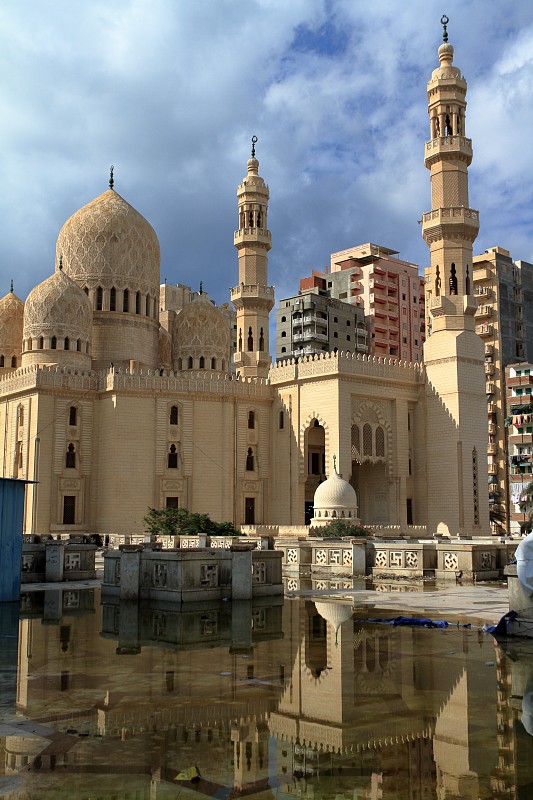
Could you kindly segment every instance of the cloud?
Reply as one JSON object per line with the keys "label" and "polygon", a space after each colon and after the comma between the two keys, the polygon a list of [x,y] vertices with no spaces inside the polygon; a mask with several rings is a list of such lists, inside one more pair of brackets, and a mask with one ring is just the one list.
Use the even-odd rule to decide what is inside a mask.
{"label": "cloud", "polygon": [[[277,285],[277,298],[297,291],[299,277],[329,262],[329,253],[369,239],[401,251],[402,257],[424,265],[429,257],[416,220],[430,207],[429,176],[423,165],[424,140],[427,135],[426,81],[437,64],[441,8],[416,0],[403,7],[388,0],[374,0],[372,5],[343,0],[250,0],[246,4],[225,0],[177,3],[172,0],[56,0],[52,2],[4,0],[0,12],[3,40],[0,55],[4,86],[0,99],[0,124],[5,157],[0,164],[3,280],[6,292],[13,273],[21,297],[53,269],[55,240],[64,221],[81,206],[106,189],[109,164],[116,164],[116,189],[152,223],[162,243],[162,279],[196,285],[199,279],[218,302],[225,302],[238,273],[232,233],[236,225],[236,187],[245,173],[252,133],[257,135],[261,174],[270,185],[271,281]],[[448,13],[456,60],[469,81],[467,132],[473,138],[475,155],[471,171],[471,204],[480,209],[482,225],[477,251],[498,241],[516,257],[533,261],[533,234],[529,221],[532,200],[528,177],[533,156],[528,143],[533,120],[527,92],[532,80],[533,8],[524,0],[503,8],[477,0],[465,4],[452,0]]]}

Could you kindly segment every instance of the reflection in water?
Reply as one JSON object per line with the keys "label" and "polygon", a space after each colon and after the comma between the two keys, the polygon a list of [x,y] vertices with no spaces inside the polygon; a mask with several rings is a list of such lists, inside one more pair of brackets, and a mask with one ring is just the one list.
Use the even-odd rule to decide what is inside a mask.
{"label": "reflection in water", "polygon": [[[195,793],[229,799],[240,796],[329,798],[339,800],[490,798],[532,797],[533,739],[528,732],[533,655],[526,645],[515,645],[505,654],[485,634],[467,629],[432,630],[371,625],[354,619],[350,604],[295,600],[255,603],[219,603],[185,608],[112,603],[102,605],[93,591],[62,590],[29,594],[22,598],[18,649],[17,716],[8,702],[3,708],[0,744],[6,771],[0,779],[0,796],[21,800],[57,798],[119,798],[154,800]],[[176,783],[175,777],[193,766],[199,767],[200,781]],[[2,660],[2,672],[14,674],[15,650],[10,661]]]}

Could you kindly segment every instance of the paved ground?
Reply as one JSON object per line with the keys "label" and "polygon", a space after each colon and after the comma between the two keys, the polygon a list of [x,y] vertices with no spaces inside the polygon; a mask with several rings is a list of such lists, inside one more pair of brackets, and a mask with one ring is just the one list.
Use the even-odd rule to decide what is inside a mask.
{"label": "paved ground", "polygon": [[461,623],[469,623],[481,625],[494,624],[509,610],[507,587],[500,584],[494,585],[455,586],[448,588],[418,591],[406,584],[398,584],[398,591],[353,590],[338,590],[308,591],[294,592],[294,596],[325,599],[349,600],[353,603],[354,611],[368,612],[369,616],[422,615],[432,618]]}

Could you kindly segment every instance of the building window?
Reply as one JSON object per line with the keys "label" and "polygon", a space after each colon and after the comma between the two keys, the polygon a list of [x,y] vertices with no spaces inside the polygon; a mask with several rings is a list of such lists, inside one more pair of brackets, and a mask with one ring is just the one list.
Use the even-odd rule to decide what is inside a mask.
{"label": "building window", "polygon": [[64,342],[64,350],[67,350],[67,352],[70,348],[70,342],[69,337],[65,337]]}
{"label": "building window", "polygon": [[4,357],[2,354],[0,357],[0,367],[4,367],[5,366]]}
{"label": "building window", "polygon": [[193,369],[193,359],[190,355],[190,357],[188,357],[188,369]]}
{"label": "building window", "polygon": [[372,432],[371,427],[368,423],[363,426],[363,455],[368,456],[372,456]]}
{"label": "building window", "polygon": [[147,294],[146,299],[146,304],[145,308],[146,316],[150,316],[150,296],[151,295]]}
{"label": "building window", "polygon": [[[39,349],[44,349],[44,339],[41,335],[41,337],[39,337]],[[3,366],[3,361],[2,364]]]}
{"label": "building window", "polygon": [[279,420],[278,424],[279,426],[279,430],[283,430],[284,428],[284,412],[282,409],[279,413]]}
{"label": "building window", "polygon": [[57,350],[57,338],[58,337],[54,336],[51,339],[51,349],[55,350],[56,348]]}
{"label": "building window", "polygon": [[255,524],[255,497],[245,497],[245,525],[251,525]]}
{"label": "building window", "polygon": [[251,325],[249,328],[247,342],[247,348],[249,352],[253,351],[254,347],[253,346],[253,337]]}
{"label": "building window", "polygon": [[205,367],[205,360],[204,356],[200,356],[199,363],[199,367],[200,369],[204,369]]}
{"label": "building window", "polygon": [[175,508],[175,509],[179,508],[179,497],[171,496],[167,496],[166,499],[166,508]]}
{"label": "building window", "polygon": [[123,295],[123,312],[128,312],[129,310],[129,293],[128,289],[125,289]]}
{"label": "building window", "polygon": [[338,333],[335,331],[333,335],[334,338],[338,338]]}
{"label": "building window", "polygon": [[176,445],[172,444],[169,449],[168,456],[168,469],[178,469],[178,453]]}
{"label": "building window", "polygon": [[252,448],[248,448],[246,460],[246,471],[254,471],[254,456]]}
{"label": "building window", "polygon": [[136,296],[135,311],[136,315],[141,313],[141,296],[139,291],[137,291]]}
{"label": "building window", "polygon": [[66,468],[76,468],[76,457],[75,446],[71,442],[68,446],[66,454],[66,462],[65,464]]}
{"label": "building window", "polygon": [[381,457],[385,457],[385,436],[383,427],[377,426],[375,434],[376,452],[376,456]]}
{"label": "building window", "polygon": [[110,311],[116,311],[116,288],[112,287],[110,291]]}
{"label": "building window", "polygon": [[75,406],[71,406],[69,410],[69,425],[72,426],[76,426],[77,424],[77,407]]}
{"label": "building window", "polygon": [[63,499],[63,524],[70,525],[75,524],[75,520],[76,496],[67,496],[65,495]]}
{"label": "building window", "polygon": [[172,406],[170,410],[170,414],[169,423],[172,425],[177,425],[178,423],[178,407],[176,406]]}
{"label": "building window", "polygon": [[282,316],[281,318],[281,322],[286,322],[286,316]]}
{"label": "building window", "polygon": [[212,370],[216,370],[216,360],[214,356],[211,360],[211,368]]}
{"label": "building window", "polygon": [[12,368],[16,368],[17,364],[17,361],[16,356],[12,356],[11,362],[11,366]]}
{"label": "building window", "polygon": [[255,415],[254,411],[249,411],[248,416],[248,429],[254,429],[255,427]]}
{"label": "building window", "polygon": [[100,312],[103,308],[103,290],[101,286],[98,286],[96,292],[96,310]]}
{"label": "building window", "polygon": [[81,340],[79,339],[77,339],[76,346],[76,350],[79,352],[81,352]]}
{"label": "building window", "polygon": [[335,316],[333,319],[334,323],[338,323],[338,318]]}
{"label": "building window", "polygon": [[281,334],[281,338],[286,338],[286,331],[282,331]]}
{"label": "building window", "polygon": [[282,347],[281,350],[282,353],[286,353],[286,347]]}

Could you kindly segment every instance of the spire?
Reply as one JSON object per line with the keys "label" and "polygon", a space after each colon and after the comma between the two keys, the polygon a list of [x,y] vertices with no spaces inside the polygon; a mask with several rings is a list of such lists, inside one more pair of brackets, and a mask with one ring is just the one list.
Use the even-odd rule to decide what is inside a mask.
{"label": "spire", "polygon": [[109,187],[112,191],[114,188],[114,165],[111,165],[110,168]]}
{"label": "spire", "polygon": [[10,293],[13,293],[14,289],[14,284],[13,279],[11,279],[10,286]]}
{"label": "spire", "polygon": [[253,158],[255,158],[255,144],[257,143],[258,139],[259,138],[255,135],[253,135],[251,141],[252,145],[251,156]]}
{"label": "spire", "polygon": [[441,18],[440,22],[443,26],[443,42],[446,43],[448,42],[447,23],[448,25],[449,19],[445,13]]}
{"label": "spire", "polygon": [[333,465],[334,473],[337,474],[336,465],[336,455],[333,455]]}

